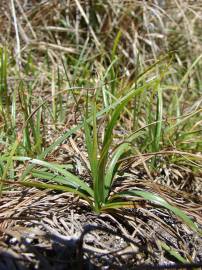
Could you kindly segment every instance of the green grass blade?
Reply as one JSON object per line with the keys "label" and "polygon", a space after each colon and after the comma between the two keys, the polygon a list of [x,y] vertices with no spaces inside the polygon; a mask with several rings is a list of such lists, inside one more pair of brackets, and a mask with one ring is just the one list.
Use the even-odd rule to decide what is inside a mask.
{"label": "green grass blade", "polygon": [[[47,154],[51,153],[56,147],[62,143],[62,142],[73,134],[75,134],[78,130],[82,128],[84,126],[81,124],[71,129],[67,132],[66,132],[60,137],[52,144],[41,153],[38,157],[38,159],[43,159],[45,158]],[[31,171],[34,167],[35,166],[34,164],[30,164],[23,173],[21,177],[21,180],[23,180]]]}
{"label": "green grass blade", "polygon": [[[5,181],[7,184],[20,185],[27,187],[35,187],[39,189],[43,189],[56,190],[64,192],[69,192],[73,194],[77,195],[82,198],[86,200],[86,201],[92,205],[92,198],[88,196],[84,193],[80,191],[77,189],[69,187],[62,185],[50,184],[34,181],[14,181],[16,182],[9,181]],[[1,181],[0,181],[1,184],[3,182]]]}
{"label": "green grass blade", "polygon": [[14,156],[17,149],[19,145],[19,140],[17,139],[14,143],[12,147],[11,151],[6,161],[6,164],[1,177],[0,192],[0,198],[2,194],[3,185],[4,181],[6,178],[9,170],[12,165],[13,161],[13,156]]}
{"label": "green grass blade", "polygon": [[148,77],[149,73],[152,71],[162,63],[165,61],[168,61],[169,59],[169,63],[171,61],[173,56],[173,52],[169,52],[166,54],[160,59],[155,62],[155,63],[151,65],[145,70],[140,74],[138,75],[136,83],[138,83],[142,81]]}
{"label": "green grass blade", "polygon": [[198,63],[201,59],[202,57],[202,53],[201,56],[200,54],[189,68],[183,77],[180,82],[179,86],[180,88],[187,79],[190,74],[190,73],[192,70]]}
{"label": "green grass blade", "polygon": [[93,185],[94,195],[95,207],[97,210],[99,209],[100,201],[99,184],[97,168],[98,161],[97,159],[98,149],[97,132],[96,113],[96,105],[94,102],[93,107],[93,113],[92,111],[93,117],[93,136],[91,136],[89,126],[86,120],[84,120],[84,127],[86,143],[88,153],[88,157],[90,162],[92,178],[93,178]]}
{"label": "green grass blade", "polygon": [[[109,106],[111,103],[111,98],[109,94],[108,95],[108,91],[106,91],[107,88],[105,84],[104,83],[108,76],[109,76],[110,72],[112,72],[113,68],[117,61],[117,59],[113,59],[110,64],[105,73],[102,79],[103,86],[102,89],[103,100],[104,108],[110,107]],[[113,90],[111,90],[112,92],[113,95]]]}
{"label": "green grass blade", "polygon": [[78,184],[70,182],[67,181],[66,177],[52,173],[46,171],[33,169],[31,174],[34,178],[47,180],[50,181],[56,182],[56,183],[68,186],[71,186],[73,188],[77,188],[77,189],[81,187]]}
{"label": "green grass blade", "polygon": [[107,168],[107,169],[104,181],[104,196],[105,202],[109,195],[110,189],[114,175],[117,171],[118,167],[117,166],[118,159],[119,160],[125,152],[130,150],[131,148],[131,147],[129,143],[123,143],[115,149],[115,151],[109,164]]}
{"label": "green grass blade", "polygon": [[154,151],[159,151],[160,142],[161,138],[162,127],[163,113],[163,103],[162,90],[159,84],[158,90],[158,94],[157,107],[156,124],[154,140]]}
{"label": "green grass blade", "polygon": [[[88,154],[89,161],[90,163],[91,171],[93,174],[93,169],[92,171],[93,165],[93,157],[92,159],[93,153],[92,155],[93,151],[93,148],[92,137],[91,137],[89,125],[85,119],[84,120],[84,124],[85,140],[86,146]],[[91,176],[94,177],[94,175]]]}
{"label": "green grass blade", "polygon": [[111,209],[114,210],[112,209],[128,208],[136,208],[137,206],[135,202],[133,201],[119,201],[117,202],[107,203],[102,206],[101,211],[106,211],[110,209]]}
{"label": "green grass blade", "polygon": [[182,257],[176,249],[172,247],[169,247],[166,243],[159,240],[158,239],[158,244],[166,251],[172,256],[176,258],[179,262],[184,263],[190,262],[188,261],[183,257]]}
{"label": "green grass blade", "polygon": [[95,208],[98,210],[100,207],[100,194],[98,172],[97,168],[98,166],[98,136],[97,131],[96,114],[96,105],[94,102],[93,109],[93,144],[92,163],[93,167],[92,167],[94,178],[93,176],[94,184],[93,182],[94,190],[94,194]]}
{"label": "green grass blade", "polygon": [[114,60],[118,46],[119,43],[122,35],[122,31],[120,30],[119,30],[115,38],[112,50],[112,55],[111,53],[112,57],[111,55],[112,60]]}
{"label": "green grass blade", "polygon": [[96,179],[97,171],[97,160],[98,144],[97,131],[96,114],[96,105],[94,102],[93,109],[93,144],[92,161],[92,165],[93,165],[92,169],[94,174],[94,178]]}
{"label": "green grass blade", "polygon": [[13,157],[14,160],[24,161],[28,161],[30,163],[44,167],[57,172],[61,174],[66,177],[67,185],[69,181],[72,185],[76,184],[77,185],[82,189],[87,192],[90,196],[93,196],[93,191],[86,183],[76,176],[64,169],[60,165],[51,163],[37,159],[32,159],[28,157]]}
{"label": "green grass blade", "polygon": [[[194,111],[195,112],[189,114],[181,119],[177,119],[176,123],[174,125],[170,126],[167,128],[166,128],[165,132],[167,133],[172,131],[170,130],[176,129],[180,126],[178,125],[182,125],[185,124],[187,120],[188,120],[197,114],[200,114],[202,111],[202,109],[201,109]],[[175,132],[174,130],[173,133]]]}
{"label": "green grass blade", "polygon": [[86,120],[84,118],[84,123],[85,139],[87,148],[88,156],[91,168],[92,176],[94,180],[96,178],[97,170],[97,152],[98,148],[97,135],[96,118],[96,105],[94,105],[93,112],[93,136],[91,136],[91,134],[89,126]]}
{"label": "green grass blade", "polygon": [[[138,190],[127,190],[129,191],[118,193],[120,194],[115,195],[116,196],[118,195],[118,197],[129,196],[139,196],[144,198],[144,199],[154,203],[163,207],[171,211],[185,223],[194,231],[199,232],[199,230],[190,217],[187,216],[183,211],[178,208],[171,205],[164,199],[157,195],[150,192]],[[201,232],[200,233],[201,235]]]}

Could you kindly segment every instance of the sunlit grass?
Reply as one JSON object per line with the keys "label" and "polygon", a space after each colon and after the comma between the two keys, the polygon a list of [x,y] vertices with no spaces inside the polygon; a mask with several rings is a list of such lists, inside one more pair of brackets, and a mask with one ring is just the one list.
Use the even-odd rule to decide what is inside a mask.
{"label": "sunlit grass", "polygon": [[[13,146],[7,158],[5,155],[1,162],[5,162],[5,167],[2,171],[1,182],[1,192],[4,184],[8,183],[6,180],[9,171],[14,161],[18,161],[31,163],[24,172],[21,179],[16,183],[26,186],[49,189],[54,189],[72,193],[81,197],[91,206],[92,210],[98,213],[112,209],[128,207],[133,207],[133,197],[141,197],[156,204],[156,207],[164,207],[171,211],[188,225],[193,231],[198,231],[197,227],[191,219],[178,208],[172,206],[158,195],[142,190],[131,188],[111,195],[113,182],[116,180],[116,175],[121,164],[120,160],[125,157],[135,153],[136,143],[138,136],[134,137],[134,132],[130,133],[121,141],[117,147],[113,147],[114,139],[114,130],[120,122],[120,118],[131,102],[135,98],[143,94],[150,96],[150,92],[157,94],[156,113],[156,120],[153,124],[154,128],[154,147],[146,149],[157,153],[161,148],[162,135],[161,130],[163,122],[162,116],[163,112],[162,94],[159,90],[161,86],[162,76],[153,78],[148,82],[144,80],[144,75],[147,73],[149,77],[152,69],[149,69],[139,77],[138,83],[125,87],[125,94],[116,98],[115,102],[104,103],[103,110],[97,112],[97,102],[101,100],[99,93],[100,91],[96,90],[92,101],[86,100],[87,104],[85,113],[81,123],[64,134],[63,136],[56,140],[54,144],[39,153],[38,158],[22,157],[15,156],[17,149],[23,141],[24,134],[19,135]],[[78,176],[72,173],[58,164],[45,161],[44,158],[70,136],[80,129],[84,130],[86,147],[90,166],[89,168],[92,180],[92,185],[89,185]],[[37,115],[42,107],[43,104],[29,115],[27,111],[27,119],[24,128],[27,132],[31,129],[34,138],[35,129],[40,131],[40,121],[34,125],[30,121],[36,113],[36,119],[38,119]],[[98,123],[101,118],[105,119],[104,137],[98,133]],[[57,186],[49,183],[36,182],[30,179],[30,176],[52,182],[57,182]],[[151,131],[150,127],[145,134],[147,139]],[[35,169],[34,166],[39,166],[44,169]],[[163,69],[162,74],[166,74]],[[153,106],[148,106],[153,110]],[[57,118],[53,118],[54,123]],[[38,134],[36,138],[41,137]],[[151,123],[149,121],[149,128]]]}
{"label": "sunlit grass", "polygon": [[[153,208],[165,208],[193,230],[201,234],[196,222],[181,210],[158,193],[150,192],[132,186],[122,190],[121,182],[118,193],[114,188],[123,164],[138,156],[147,157],[143,164],[148,176],[159,175],[159,169],[165,165],[174,164],[187,167],[194,174],[199,175],[202,167],[202,135],[201,61],[200,19],[201,15],[194,4],[190,5],[188,1],[171,1],[164,6],[158,6],[152,2],[138,1],[134,6],[128,1],[113,1],[109,4],[102,1],[96,1],[89,5],[76,0],[71,6],[67,16],[65,5],[57,15],[56,9],[47,9],[48,16],[45,20],[39,16],[39,25],[33,28],[37,32],[25,33],[31,39],[21,51],[22,63],[20,70],[16,62],[16,57],[10,48],[3,45],[0,49],[0,192],[2,197],[4,190],[12,189],[14,184],[71,193],[81,198],[95,213],[112,212],[122,208],[135,208],[137,200],[149,201]],[[69,138],[78,135],[83,143],[84,154],[88,159],[85,178],[73,169],[76,164],[58,164],[56,155],[53,163],[49,159],[62,144],[67,144]],[[159,242],[159,246],[182,263],[187,261],[177,251],[163,242]],[[40,12],[38,5],[35,12]],[[37,41],[31,42],[34,37]]]}

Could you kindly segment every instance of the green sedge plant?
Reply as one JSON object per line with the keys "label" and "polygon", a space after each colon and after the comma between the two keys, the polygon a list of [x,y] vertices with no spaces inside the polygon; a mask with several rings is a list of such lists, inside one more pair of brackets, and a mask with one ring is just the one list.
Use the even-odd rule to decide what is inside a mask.
{"label": "green sedge plant", "polygon": [[[133,88],[106,108],[101,111],[97,112],[96,103],[92,104],[91,116],[84,119],[83,123],[67,132],[52,145],[35,159],[24,157],[12,156],[12,160],[16,160],[31,163],[24,172],[21,179],[18,183],[24,186],[58,190],[65,192],[70,192],[85,200],[96,213],[99,213],[121,208],[129,207],[133,208],[135,200],[142,198],[153,203],[158,207],[164,207],[173,213],[188,225],[193,231],[199,231],[196,225],[184,212],[168,203],[168,202],[157,194],[135,188],[129,188],[123,191],[114,193],[113,188],[113,184],[116,178],[121,161],[124,155],[129,153],[133,148],[129,139],[124,141],[113,149],[113,144],[114,130],[119,121],[121,114],[129,102],[144,91],[149,91],[152,87],[156,85],[158,78],[145,83],[142,86]],[[81,128],[83,128],[85,133],[85,138],[92,180],[92,185],[90,185],[71,172],[67,166],[48,162],[44,160],[45,156],[64,140]],[[107,113],[107,120],[103,142],[99,145],[98,134],[97,119]],[[56,183],[58,184],[47,183],[30,180],[30,174],[35,178],[42,179]],[[41,168],[35,168],[36,165]]]}
{"label": "green sedge plant", "polygon": [[[20,156],[15,156],[15,154],[21,139],[18,138],[14,144],[9,155],[1,158],[1,192],[3,188],[3,184],[7,183],[8,172],[14,161],[20,161],[30,163],[22,175],[20,180],[13,183],[23,185],[29,187],[35,187],[45,189],[53,189],[65,192],[70,192],[85,200],[96,213],[104,212],[120,208],[129,207],[134,208],[134,201],[138,198],[142,198],[153,203],[158,207],[164,207],[173,213],[186,223],[193,231],[198,231],[196,224],[183,212],[180,209],[173,206],[157,194],[135,188],[130,188],[120,192],[113,191],[113,185],[116,180],[116,176],[123,157],[133,151],[134,146],[131,143],[132,138],[134,138],[133,134],[127,138],[120,144],[115,149],[113,144],[114,134],[114,130],[118,124],[121,115],[129,103],[145,92],[152,91],[159,85],[162,79],[161,77],[155,77],[148,81],[144,79],[147,71],[139,77],[139,85],[137,80],[135,84],[130,86],[122,95],[113,99],[113,101],[109,101],[105,107],[101,111],[97,111],[97,106],[96,102],[93,103],[90,116],[86,115],[82,123],[77,126],[70,129],[54,142],[54,143],[44,150],[35,158]],[[50,153],[65,140],[82,128],[84,129],[86,146],[89,160],[92,184],[90,185],[76,175],[72,173],[68,166],[45,161],[46,155]],[[101,116],[105,116],[106,122],[104,137],[103,141],[99,143],[99,138],[97,122]],[[49,182],[35,181],[30,179],[30,175],[35,178],[47,180]],[[27,119],[27,123],[33,116],[33,111]],[[51,184],[54,182],[58,184]]]}

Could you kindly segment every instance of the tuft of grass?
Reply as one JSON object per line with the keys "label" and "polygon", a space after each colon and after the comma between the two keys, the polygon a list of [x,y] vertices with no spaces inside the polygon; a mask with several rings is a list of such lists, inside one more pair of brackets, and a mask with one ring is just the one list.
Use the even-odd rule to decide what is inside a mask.
{"label": "tuft of grass", "polygon": [[[164,207],[173,213],[185,223],[193,230],[201,233],[193,221],[183,212],[178,208],[171,205],[157,194],[129,187],[127,190],[116,192],[114,195],[113,188],[113,184],[116,178],[123,157],[127,156],[134,152],[134,147],[131,140],[131,136],[127,136],[118,146],[113,147],[114,135],[114,131],[120,121],[120,118],[124,111],[127,105],[129,105],[134,98],[146,91],[150,91],[155,88],[160,82],[158,77],[148,82],[142,82],[140,87],[131,87],[128,91],[115,102],[104,108],[101,112],[97,112],[96,95],[90,113],[86,113],[87,117],[84,118],[83,123],[72,129],[60,138],[50,147],[40,154],[38,159],[33,159],[29,157],[23,157],[13,156],[16,150],[17,144],[15,144],[8,158],[5,159],[7,163],[6,169],[3,175],[1,182],[3,185],[10,163],[14,160],[32,163],[27,168],[22,176],[22,180],[16,183],[26,186],[49,189],[54,189],[72,193],[82,198],[91,206],[92,210],[98,213],[105,211],[110,211],[117,208],[134,207],[134,201],[137,200],[137,196],[153,203],[158,207]],[[86,145],[90,167],[90,171],[92,179],[92,185],[90,186],[84,181],[69,171],[61,165],[44,161],[43,158],[58,145],[74,132],[80,128],[84,128]],[[102,142],[99,142],[101,138],[98,133],[98,127],[97,120],[102,114],[106,120],[104,136]],[[57,182],[57,185],[30,180],[26,177],[31,173],[32,177],[43,178],[44,180]],[[36,165],[42,167],[41,169],[33,169]],[[159,103],[156,108],[159,114]],[[89,103],[86,110],[89,111]],[[162,121],[160,118],[156,121]]]}

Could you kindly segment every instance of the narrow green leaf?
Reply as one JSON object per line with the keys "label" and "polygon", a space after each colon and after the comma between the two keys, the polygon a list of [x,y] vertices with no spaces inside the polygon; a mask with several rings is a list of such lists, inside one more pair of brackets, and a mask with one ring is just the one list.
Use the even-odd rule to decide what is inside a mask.
{"label": "narrow green leaf", "polygon": [[162,90],[159,84],[158,89],[157,106],[156,123],[155,133],[154,140],[155,148],[154,146],[154,151],[159,151],[160,142],[161,138],[162,127],[163,113],[163,103]]}
{"label": "narrow green leaf", "polygon": [[136,195],[137,196],[143,197],[146,200],[150,201],[167,209],[171,211],[172,212],[184,222],[194,231],[199,232],[199,230],[198,228],[191,219],[191,218],[186,215],[183,211],[178,208],[171,205],[164,199],[157,195],[150,192],[138,190],[127,190],[129,191],[121,192],[120,193],[115,195],[114,197],[132,196]]}
{"label": "narrow green leaf", "polygon": [[202,53],[201,56],[200,54],[189,68],[183,77],[180,82],[179,87],[181,87],[188,77],[193,68],[196,66],[201,59],[202,57]]}
{"label": "narrow green leaf", "polygon": [[41,179],[52,181],[63,185],[67,185],[72,187],[73,188],[77,188],[77,189],[81,187],[78,184],[67,181],[66,177],[49,172],[40,170],[33,169],[31,173],[32,176],[36,178]]}
{"label": "narrow green leaf", "polygon": [[5,179],[7,176],[9,170],[12,165],[13,161],[13,157],[17,149],[19,144],[19,140],[17,138],[13,145],[10,153],[6,161],[7,161],[4,170],[3,168],[3,173],[1,177],[1,181],[2,179],[0,186],[0,195],[1,197],[3,187],[3,183]]}
{"label": "narrow green leaf", "polygon": [[176,249],[172,247],[169,247],[166,243],[159,240],[158,239],[158,244],[166,251],[172,256],[176,258],[179,262],[184,263],[190,262],[188,261],[183,257],[182,257]]}
{"label": "narrow green leaf", "polygon": [[104,196],[105,202],[109,195],[110,189],[114,175],[117,171],[118,167],[117,166],[118,159],[119,160],[125,152],[130,150],[131,148],[130,144],[128,143],[123,143],[115,149],[115,151],[109,164],[107,168],[107,169],[104,181]]}
{"label": "narrow green leaf", "polygon": [[[18,182],[13,182],[13,184],[17,184],[28,187],[35,187],[41,189],[45,189],[56,190],[64,192],[69,192],[73,194],[77,195],[82,198],[86,200],[86,201],[92,205],[92,197],[88,197],[85,193],[82,192],[77,189],[61,185],[50,184],[34,181],[16,181]],[[11,184],[10,180],[9,183]]]}
{"label": "narrow green leaf", "polygon": [[[92,138],[90,133],[90,129],[88,124],[85,118],[84,121],[84,127],[85,137],[85,141],[87,149],[89,161],[90,163],[90,167],[92,167],[88,169],[91,169],[91,172],[93,172],[92,169],[93,167],[93,157],[92,159],[93,153],[92,155],[93,151],[93,145]],[[92,176],[93,178],[93,175]]]}
{"label": "narrow green leaf", "polygon": [[121,201],[117,202],[107,203],[102,206],[101,211],[105,211],[109,209],[113,209],[128,208],[136,208],[136,203],[133,201]]}
{"label": "narrow green leaf", "polygon": [[100,194],[98,172],[98,156],[97,158],[98,152],[98,144],[97,131],[96,114],[96,105],[94,102],[93,107],[93,142],[92,165],[93,176],[94,184],[93,182],[94,191],[94,195],[95,207],[99,209],[100,205]]}
{"label": "narrow green leaf", "polygon": [[90,162],[91,172],[93,180],[94,199],[95,201],[96,208],[99,208],[100,197],[99,190],[99,185],[97,175],[97,152],[98,148],[97,135],[96,116],[96,104],[94,104],[93,107],[93,138],[90,133],[90,129],[88,124],[86,120],[84,118],[84,125],[85,137],[88,154],[89,162]]}
{"label": "narrow green leaf", "polygon": [[28,157],[13,157],[14,160],[25,161],[27,161],[35,165],[37,165],[48,168],[61,174],[66,177],[67,185],[69,181],[72,185],[76,185],[75,184],[85,191],[91,196],[93,197],[93,190],[83,181],[78,177],[69,172],[65,169],[62,168],[62,166],[44,161],[36,159],[32,159]]}
{"label": "narrow green leaf", "polygon": [[121,30],[119,30],[114,41],[113,47],[112,50],[112,61],[115,57],[116,53],[120,39],[121,39],[122,34]]}
{"label": "narrow green leaf", "polygon": [[[189,114],[181,119],[177,119],[176,123],[174,125],[170,126],[167,128],[166,128],[165,132],[167,133],[171,131],[171,130],[176,128],[180,125],[185,124],[186,121],[192,117],[197,114],[200,114],[202,111],[202,109],[201,109],[194,111],[195,112]],[[173,133],[175,132],[174,130]]]}
{"label": "narrow green leaf", "polygon": [[113,69],[115,64],[117,61],[118,60],[114,58],[111,62],[104,75],[102,79],[103,87],[102,85],[102,90],[103,100],[104,108],[108,108],[110,106],[111,102],[111,98],[108,92],[109,91],[106,91],[107,88],[105,84],[105,80],[106,80],[109,74]]}
{"label": "narrow green leaf", "polygon": [[93,162],[93,166],[94,178],[97,171],[97,160],[98,144],[97,131],[96,114],[96,105],[94,102],[93,109],[93,151],[92,156]]}

